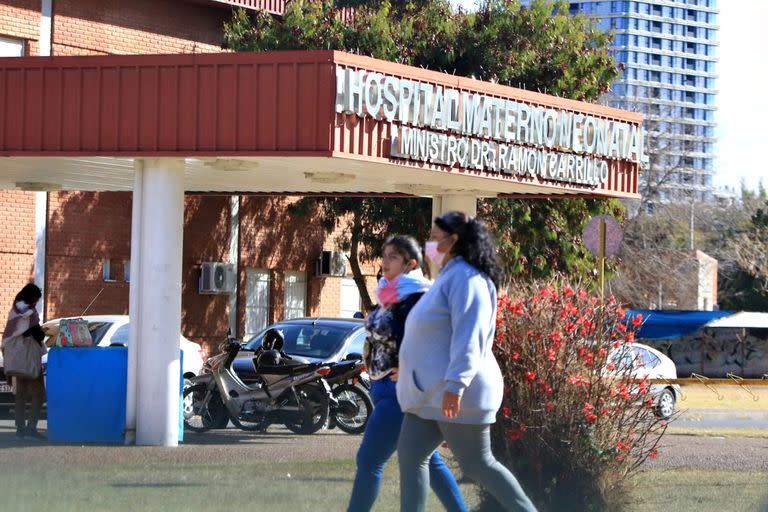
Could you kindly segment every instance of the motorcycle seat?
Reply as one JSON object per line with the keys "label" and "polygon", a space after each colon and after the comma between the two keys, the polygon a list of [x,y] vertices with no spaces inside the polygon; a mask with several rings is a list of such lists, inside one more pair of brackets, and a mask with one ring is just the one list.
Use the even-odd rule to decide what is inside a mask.
{"label": "motorcycle seat", "polygon": [[323,363],[310,363],[308,364],[273,365],[259,365],[257,368],[257,372],[261,374],[280,375],[291,375],[309,372],[321,367]]}

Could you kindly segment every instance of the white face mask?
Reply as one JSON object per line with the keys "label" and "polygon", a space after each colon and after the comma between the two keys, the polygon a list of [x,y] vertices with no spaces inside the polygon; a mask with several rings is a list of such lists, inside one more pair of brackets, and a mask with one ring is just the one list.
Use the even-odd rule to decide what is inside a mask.
{"label": "white face mask", "polygon": [[444,260],[446,255],[445,253],[439,251],[438,247],[439,241],[427,241],[425,244],[425,253],[428,259],[435,265],[439,267],[442,266]]}

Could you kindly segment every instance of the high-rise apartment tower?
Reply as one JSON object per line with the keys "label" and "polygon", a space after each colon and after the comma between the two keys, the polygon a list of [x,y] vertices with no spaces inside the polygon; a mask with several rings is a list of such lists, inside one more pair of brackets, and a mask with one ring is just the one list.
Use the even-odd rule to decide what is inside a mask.
{"label": "high-rise apartment tower", "polygon": [[[623,73],[603,101],[615,107],[643,112],[647,118],[649,166],[641,178],[641,192],[647,200],[665,200],[691,197],[702,200],[710,200],[713,192],[715,125],[717,18],[717,0],[579,1],[569,1],[571,14],[580,13],[595,18],[600,29],[615,32],[613,49],[616,60],[624,65]],[[530,4],[532,0],[522,0],[523,5]]]}

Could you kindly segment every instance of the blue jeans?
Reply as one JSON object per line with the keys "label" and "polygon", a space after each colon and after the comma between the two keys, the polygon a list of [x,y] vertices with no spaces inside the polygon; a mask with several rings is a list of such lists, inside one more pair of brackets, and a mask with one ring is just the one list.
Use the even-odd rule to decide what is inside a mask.
{"label": "blue jeans", "polygon": [[[348,508],[349,512],[370,511],[379,492],[383,470],[386,463],[396,450],[402,422],[404,416],[397,401],[394,382],[386,378],[372,383],[371,395],[375,406],[367,424],[363,439],[357,455],[357,469],[353,489]],[[430,485],[448,512],[466,512],[467,508],[454,477],[443,461],[438,452],[434,451],[429,460]]]}

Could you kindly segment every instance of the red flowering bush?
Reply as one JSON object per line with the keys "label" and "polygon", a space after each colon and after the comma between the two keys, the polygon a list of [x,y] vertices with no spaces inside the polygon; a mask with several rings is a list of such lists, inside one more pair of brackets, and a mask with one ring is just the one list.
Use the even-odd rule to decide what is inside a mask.
{"label": "red flowering bush", "polygon": [[655,416],[648,382],[633,379],[632,370],[642,362],[631,360],[631,345],[642,318],[624,324],[625,311],[611,296],[601,308],[597,297],[566,284],[548,284],[514,289],[514,295],[501,294],[499,298],[495,352],[505,380],[504,401],[493,429],[494,454],[512,470],[541,510],[602,510],[621,488],[621,483],[649,457],[655,457],[657,444],[667,425]]}

